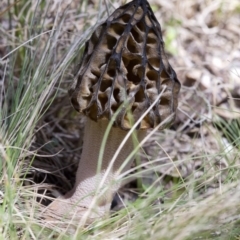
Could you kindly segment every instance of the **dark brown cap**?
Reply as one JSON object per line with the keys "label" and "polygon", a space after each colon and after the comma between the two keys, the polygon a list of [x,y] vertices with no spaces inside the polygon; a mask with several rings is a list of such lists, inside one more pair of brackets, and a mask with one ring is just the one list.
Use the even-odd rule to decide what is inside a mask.
{"label": "dark brown cap", "polygon": [[98,27],[87,42],[84,54],[80,65],[80,69],[69,92],[73,106],[77,111],[82,112],[91,119],[95,121],[105,118],[110,120],[116,111],[120,106],[121,109],[115,120],[114,125],[126,130],[130,129],[132,125],[132,121],[127,112],[131,114],[133,121],[136,122],[156,99],[161,94],[160,99],[151,110],[144,118],[138,128],[141,129],[153,128],[157,125],[165,120],[165,124],[161,128],[165,127],[173,122],[178,102],[178,94],[180,89],[180,85],[175,72],[170,65],[165,54],[160,25],[157,20],[149,4],[146,0],[135,0],[115,10],[113,13],[103,24]]}

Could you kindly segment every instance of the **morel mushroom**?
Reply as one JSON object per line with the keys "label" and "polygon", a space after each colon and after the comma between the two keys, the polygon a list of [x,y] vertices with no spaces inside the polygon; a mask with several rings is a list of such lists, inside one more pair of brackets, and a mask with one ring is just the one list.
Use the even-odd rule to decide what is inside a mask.
{"label": "morel mushroom", "polygon": [[[120,173],[120,167],[134,148],[133,137],[129,137],[111,167],[109,165],[116,151],[134,123],[143,116],[142,120],[137,127],[137,137],[139,141],[146,136],[147,129],[153,128],[162,123],[161,130],[173,122],[177,105],[177,101],[180,85],[175,72],[169,64],[165,53],[160,26],[147,0],[135,0],[117,9],[102,25],[100,25],[95,31],[87,42],[80,67],[73,84],[69,92],[72,104],[76,110],[86,115],[87,119],[85,129],[83,149],[81,159],[78,167],[75,186],[73,190],[62,198],[57,199],[50,204],[46,213],[49,219],[53,219],[68,217],[80,221],[92,204],[94,205],[92,212],[88,216],[88,223],[108,212],[114,195],[120,186],[118,182],[114,182]],[[113,125],[107,139],[102,161],[99,166],[98,160],[102,141],[109,122],[114,116]],[[107,190],[100,193],[93,204],[93,200],[100,182]],[[158,100],[145,116],[143,115],[156,100]],[[122,171],[130,168],[131,162],[130,160]]]}

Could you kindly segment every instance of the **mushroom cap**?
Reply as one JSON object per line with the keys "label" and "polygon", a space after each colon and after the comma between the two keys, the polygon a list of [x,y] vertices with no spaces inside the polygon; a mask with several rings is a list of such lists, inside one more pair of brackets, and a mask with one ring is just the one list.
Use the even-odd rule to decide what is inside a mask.
{"label": "mushroom cap", "polygon": [[175,113],[178,103],[178,95],[180,88],[180,84],[175,72],[168,61],[164,49],[164,44],[161,32],[161,28],[149,4],[146,0],[135,0],[122,6],[114,11],[103,24],[97,27],[90,38],[86,43],[85,50],[81,61],[80,68],[74,79],[72,86],[69,92],[73,106],[77,111],[82,112],[92,120],[97,121],[103,118],[110,119],[121,106],[121,108],[115,119],[114,124],[122,129],[127,130],[131,128],[132,124],[138,120],[161,93],[159,100],[150,111],[142,120],[137,129],[144,129],[153,128],[160,123],[164,121],[162,129],[173,122],[175,117]]}

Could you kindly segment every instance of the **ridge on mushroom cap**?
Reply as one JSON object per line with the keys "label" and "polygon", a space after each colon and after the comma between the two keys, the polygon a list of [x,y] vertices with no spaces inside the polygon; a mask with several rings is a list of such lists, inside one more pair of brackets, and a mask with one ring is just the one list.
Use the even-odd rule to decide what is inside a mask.
{"label": "ridge on mushroom cap", "polygon": [[[166,122],[161,128],[165,127],[173,122],[178,102],[178,94],[180,89],[180,85],[175,72],[170,65],[164,51],[164,43],[162,39],[161,28],[149,4],[146,0],[135,0],[122,6],[114,11],[104,23],[98,27],[87,42],[79,70],[69,91],[71,98],[71,102],[76,110],[82,112],[94,121],[104,118],[110,119],[117,109],[122,108],[116,118],[114,125],[126,130],[130,129],[132,125],[128,110],[131,114],[134,122],[137,121],[161,93],[160,99],[151,110],[144,118],[137,129],[143,129],[152,128],[165,120]],[[171,117],[166,121],[169,116]]]}

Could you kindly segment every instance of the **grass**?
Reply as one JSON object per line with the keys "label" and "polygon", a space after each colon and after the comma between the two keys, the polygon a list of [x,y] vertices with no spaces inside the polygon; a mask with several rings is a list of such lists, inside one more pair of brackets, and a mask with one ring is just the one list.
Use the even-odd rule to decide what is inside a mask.
{"label": "grass", "polygon": [[[231,76],[229,72],[237,69],[235,62],[240,59],[232,57],[239,48],[239,41],[233,27],[238,28],[240,24],[238,20],[240,3],[233,1],[228,6],[225,1],[206,1],[198,6],[187,0],[173,8],[174,1],[153,6],[166,34],[166,43],[171,62],[183,84],[180,100],[178,116],[172,129],[161,133],[154,133],[144,146],[140,156],[141,165],[135,165],[124,178],[130,183],[119,191],[119,205],[125,206],[108,218],[100,220],[70,236],[63,228],[47,229],[40,217],[40,203],[47,205],[49,197],[65,192],[71,188],[74,181],[74,173],[81,150],[82,118],[71,108],[67,95],[67,90],[72,80],[86,40],[95,27],[96,22],[100,22],[106,17],[105,2],[99,4],[86,1],[66,3],[40,0],[36,1],[21,0],[14,3],[4,0],[0,8],[0,96],[0,160],[0,239],[160,239],[239,239],[240,234],[239,143],[239,126],[237,118],[229,121],[228,115],[238,116],[237,104],[223,105],[229,102],[218,105],[236,85],[240,75]],[[221,40],[229,53],[229,65],[223,60],[227,52],[220,48]],[[204,20],[207,25],[199,25],[194,20],[202,15],[207,16]],[[202,78],[196,79],[194,70],[200,70]],[[214,26],[219,28],[219,35],[210,32]],[[112,4],[107,1],[109,12],[113,10]],[[224,43],[224,38],[231,38],[232,46],[228,41]],[[182,5],[189,6],[189,11],[185,11]],[[213,68],[215,62],[219,64],[217,70]],[[211,75],[211,89],[207,80]],[[219,80],[222,74],[227,80]],[[214,37],[220,41],[211,41]],[[131,200],[126,201],[125,196]],[[213,93],[213,97],[208,96]]]}

